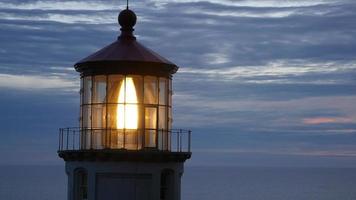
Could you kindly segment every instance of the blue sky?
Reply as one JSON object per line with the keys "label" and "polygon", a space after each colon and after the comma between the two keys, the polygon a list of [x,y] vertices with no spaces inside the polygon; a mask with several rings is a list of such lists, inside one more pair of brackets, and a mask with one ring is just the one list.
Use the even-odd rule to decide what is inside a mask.
{"label": "blue sky", "polygon": [[[178,73],[174,77],[174,127],[193,129],[193,158],[187,164],[194,165],[248,165],[289,166],[356,166],[356,11],[356,3],[352,0],[301,0],[297,1],[269,0],[263,1],[249,0],[146,0],[142,1],[132,1],[131,6],[138,16],[135,33],[139,41],[180,66]],[[125,8],[124,1],[100,1],[0,0],[0,109],[1,135],[0,146],[1,164],[59,164],[63,163],[56,155],[58,127],[77,126],[79,103],[79,75],[72,67],[75,62],[115,40],[120,31],[116,21],[119,10]]]}

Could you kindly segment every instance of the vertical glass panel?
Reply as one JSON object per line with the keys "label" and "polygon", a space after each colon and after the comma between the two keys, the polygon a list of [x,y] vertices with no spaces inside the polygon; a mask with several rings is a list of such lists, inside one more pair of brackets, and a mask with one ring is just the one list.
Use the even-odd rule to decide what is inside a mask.
{"label": "vertical glass panel", "polygon": [[145,110],[145,128],[148,129],[156,129],[157,119],[157,109],[154,107],[146,107]]}
{"label": "vertical glass panel", "polygon": [[97,105],[92,105],[92,128],[97,129],[101,129],[106,128],[106,108],[105,104],[101,104]]}
{"label": "vertical glass panel", "polygon": [[90,104],[91,102],[91,92],[92,84],[92,80],[91,76],[86,76],[88,77],[84,77],[84,88],[83,103],[86,104]]}
{"label": "vertical glass panel", "polygon": [[85,144],[87,144],[86,139],[87,135],[86,137],[86,129],[81,128],[80,135],[80,144],[81,144],[80,148],[83,149],[87,149],[87,145]]}
{"label": "vertical glass panel", "polygon": [[145,147],[149,147],[154,148],[156,147],[156,130],[147,130],[146,128],[145,133]]}
{"label": "vertical glass panel", "polygon": [[165,106],[159,106],[159,114],[158,129],[162,129],[166,130],[167,128],[167,115],[166,117],[167,113],[167,110]]}
{"label": "vertical glass panel", "polygon": [[83,107],[82,105],[83,112],[82,110],[83,115],[83,119],[81,135],[81,140],[83,145],[82,148],[86,149],[90,149],[91,147],[91,106],[89,105],[84,105]]}
{"label": "vertical glass panel", "polygon": [[138,105],[136,104],[118,104],[116,112],[116,128],[121,129],[131,129],[136,130],[138,127]]}
{"label": "vertical glass panel", "polygon": [[124,131],[125,135],[125,147],[123,148],[130,150],[134,150],[138,149],[138,130],[127,129]]}
{"label": "vertical glass panel", "polygon": [[122,83],[119,90],[118,103],[119,103],[117,109],[117,128],[120,129],[137,129],[138,127],[138,100],[136,90],[133,79],[132,77],[126,77],[124,82],[122,82]]}
{"label": "vertical glass panel", "polygon": [[142,129],[138,129],[137,132],[137,150],[142,149],[143,143],[144,130]]}
{"label": "vertical glass panel", "polygon": [[158,135],[158,148],[161,150],[168,150],[168,146],[169,142],[168,140],[169,136],[169,131],[161,129],[159,129],[158,131],[157,129]]}
{"label": "vertical glass panel", "polygon": [[119,91],[121,84],[122,86],[123,80],[124,80],[122,75],[109,75],[108,78],[108,96],[107,94],[108,103],[118,103]]}
{"label": "vertical glass panel", "polygon": [[84,105],[83,108],[83,128],[91,128],[91,106],[89,105]]}
{"label": "vertical glass panel", "polygon": [[92,139],[91,144],[93,149],[103,149],[105,146],[105,130],[101,129],[92,129]]}
{"label": "vertical glass panel", "polygon": [[157,114],[157,108],[153,107],[146,107],[145,110],[145,146],[148,147],[156,147],[156,140]]}
{"label": "vertical glass panel", "polygon": [[117,106],[118,108],[117,104],[109,104],[108,107],[107,112],[108,110],[107,117],[107,128],[110,129],[117,129],[117,115],[116,117],[117,110]]}
{"label": "vertical glass panel", "polygon": [[[132,78],[134,84],[136,95],[137,104],[138,103],[142,103],[143,101],[143,83],[142,78],[143,80],[142,76],[131,76],[131,75],[126,78]],[[128,103],[130,103],[129,101]]]}
{"label": "vertical glass panel", "polygon": [[[134,116],[134,118],[128,118],[131,117],[127,112],[132,112],[130,111],[134,110],[134,112],[138,112],[139,109],[140,111],[140,106],[136,105],[132,105],[116,104],[110,104],[108,105],[107,114],[107,128],[110,129],[130,129],[134,130],[138,129],[138,121],[137,116]],[[126,111],[126,114],[121,114],[119,114],[123,112]],[[126,115],[126,118],[125,119],[125,115]],[[132,107],[135,106],[134,108]]]}
{"label": "vertical glass panel", "polygon": [[120,149],[124,148],[124,131],[121,129],[109,129],[108,132],[108,136],[109,136],[108,140],[108,144],[110,144],[110,148],[115,149]]}
{"label": "vertical glass panel", "polygon": [[167,149],[166,144],[167,146],[167,122],[168,124],[167,118],[166,116],[168,111],[166,106],[159,106],[158,125],[158,146],[160,150],[165,150]]}
{"label": "vertical glass panel", "polygon": [[172,114],[172,108],[169,107],[168,110],[168,130],[171,130],[172,128],[172,121],[173,123]]}
{"label": "vertical glass panel", "polygon": [[79,115],[79,127],[83,127],[83,106],[80,106]]}
{"label": "vertical glass panel", "polygon": [[158,79],[160,80],[159,85],[159,104],[162,105],[166,105],[167,103],[167,94],[168,96],[167,91],[168,91],[167,88],[167,79],[163,78]]}
{"label": "vertical glass panel", "polygon": [[149,104],[157,104],[158,100],[158,82],[156,77],[149,76],[145,76],[144,79],[144,103]]}
{"label": "vertical glass panel", "polygon": [[98,76],[94,76],[93,89],[93,103],[105,103],[106,97],[106,76],[102,75]]}

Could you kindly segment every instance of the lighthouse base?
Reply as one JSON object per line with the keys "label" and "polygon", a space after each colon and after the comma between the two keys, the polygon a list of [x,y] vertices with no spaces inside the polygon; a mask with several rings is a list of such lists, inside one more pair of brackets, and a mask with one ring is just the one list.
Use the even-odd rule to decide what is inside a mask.
{"label": "lighthouse base", "polygon": [[108,162],[92,161],[66,161],[66,167],[65,167],[68,178],[68,200],[180,200],[180,195],[181,177],[183,173],[183,162],[125,162],[116,162],[112,161]]}

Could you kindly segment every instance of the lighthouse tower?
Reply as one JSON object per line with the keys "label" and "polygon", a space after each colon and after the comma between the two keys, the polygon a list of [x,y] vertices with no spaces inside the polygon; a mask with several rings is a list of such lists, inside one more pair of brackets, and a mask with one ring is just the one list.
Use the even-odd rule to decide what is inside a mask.
{"label": "lighthouse tower", "polygon": [[139,43],[133,34],[136,17],[135,13],[127,8],[120,13],[118,19],[121,26],[121,34],[116,41],[73,65],[80,74],[80,124],[78,128],[61,128],[59,135],[59,145],[58,154],[65,162],[65,170],[68,177],[68,200],[180,200],[180,188],[184,162],[191,157],[190,144],[191,130],[172,129],[172,75],[179,69],[176,65]]}

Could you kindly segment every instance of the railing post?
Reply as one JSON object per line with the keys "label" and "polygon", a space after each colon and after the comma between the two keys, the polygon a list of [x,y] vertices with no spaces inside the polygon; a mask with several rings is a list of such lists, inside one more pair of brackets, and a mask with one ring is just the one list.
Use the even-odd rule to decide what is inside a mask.
{"label": "railing post", "polygon": [[179,131],[175,132],[177,133],[177,152],[179,152]]}
{"label": "railing post", "polygon": [[191,130],[189,130],[188,133],[188,152],[191,152]]}
{"label": "railing post", "polygon": [[68,150],[69,146],[69,137],[68,139],[69,135],[69,128],[67,128],[66,135],[66,150]]}
{"label": "railing post", "polygon": [[182,136],[183,132],[182,134],[182,129],[180,129],[180,135],[179,133],[180,137],[179,135],[180,141],[180,152],[182,152],[182,145],[183,147],[182,142]]}
{"label": "railing post", "polygon": [[169,148],[169,151],[173,150],[172,149],[172,130],[170,130],[172,129],[168,130],[168,139],[169,145],[168,143],[169,147],[168,145]]}
{"label": "railing post", "polygon": [[64,143],[63,145],[64,133],[64,129],[61,129],[61,150],[63,150],[63,147]]}
{"label": "railing post", "polygon": [[127,149],[125,148],[126,144],[126,131],[124,127],[123,132],[123,149]]}
{"label": "railing post", "polygon": [[61,148],[61,129],[59,129],[58,140],[58,149],[60,152]]}
{"label": "railing post", "polygon": [[140,129],[137,129],[136,132],[136,150],[140,149],[139,148],[139,135]]}
{"label": "railing post", "polygon": [[158,133],[157,128],[154,130],[150,129],[155,132],[154,137],[154,148],[158,149]]}
{"label": "railing post", "polygon": [[161,129],[161,150],[164,150],[165,149],[164,138],[165,136],[164,131],[165,130]]}
{"label": "railing post", "polygon": [[84,138],[81,138],[82,142],[81,146],[82,144],[82,149],[85,149],[83,150],[87,149],[87,130],[84,128],[83,128],[81,133],[83,137]]}
{"label": "railing post", "polygon": [[82,135],[81,130],[82,129],[78,129],[78,150],[81,150],[82,149],[81,138],[81,133]]}
{"label": "railing post", "polygon": [[90,129],[90,149],[93,149],[93,129]]}
{"label": "railing post", "polygon": [[112,134],[112,130],[110,127],[109,132],[109,144],[108,145],[110,150],[111,148]]}
{"label": "railing post", "polygon": [[75,132],[74,128],[72,132],[73,136],[73,141],[71,142],[73,142],[72,146],[72,150],[75,150]]}

